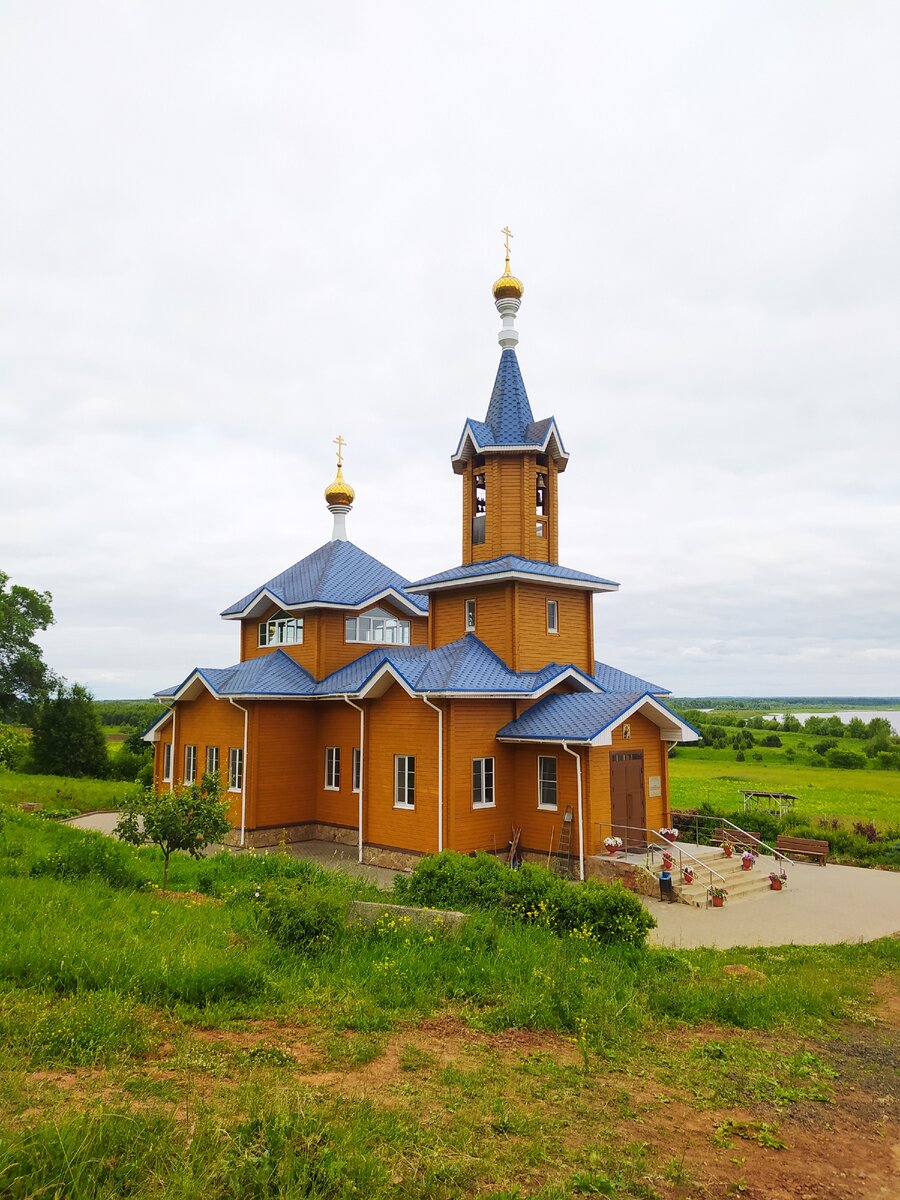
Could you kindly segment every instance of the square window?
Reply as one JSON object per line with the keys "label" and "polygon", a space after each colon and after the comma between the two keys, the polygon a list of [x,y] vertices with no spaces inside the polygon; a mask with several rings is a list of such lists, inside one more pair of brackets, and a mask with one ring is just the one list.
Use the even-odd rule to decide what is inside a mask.
{"label": "square window", "polygon": [[538,756],[538,807],[552,809],[557,809],[557,760],[555,756]]}

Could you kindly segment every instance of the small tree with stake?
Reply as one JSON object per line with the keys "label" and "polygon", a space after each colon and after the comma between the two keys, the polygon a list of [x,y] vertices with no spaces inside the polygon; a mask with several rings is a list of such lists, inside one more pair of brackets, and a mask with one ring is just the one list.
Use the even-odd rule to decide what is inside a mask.
{"label": "small tree with stake", "polygon": [[170,855],[176,851],[183,851],[198,859],[208,844],[222,840],[231,828],[227,817],[228,803],[221,799],[221,781],[218,774],[205,774],[199,784],[187,785],[169,792],[156,792],[152,787],[145,790],[125,807],[114,831],[118,837],[134,845],[154,844],[161,849],[164,857],[163,888],[167,886]]}

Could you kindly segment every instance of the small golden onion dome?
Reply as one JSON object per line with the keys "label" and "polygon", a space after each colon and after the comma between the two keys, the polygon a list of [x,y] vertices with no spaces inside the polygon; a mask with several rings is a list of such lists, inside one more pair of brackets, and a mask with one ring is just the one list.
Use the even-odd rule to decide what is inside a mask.
{"label": "small golden onion dome", "polygon": [[345,481],[340,464],[337,469],[337,474],[334,480],[326,489],[324,493],[327,505],[351,505],[355,497],[354,489]]}
{"label": "small golden onion dome", "polygon": [[503,275],[493,283],[492,292],[495,300],[510,298],[521,299],[524,292],[524,285],[518,278],[511,274],[509,267],[509,263],[507,259],[506,268]]}

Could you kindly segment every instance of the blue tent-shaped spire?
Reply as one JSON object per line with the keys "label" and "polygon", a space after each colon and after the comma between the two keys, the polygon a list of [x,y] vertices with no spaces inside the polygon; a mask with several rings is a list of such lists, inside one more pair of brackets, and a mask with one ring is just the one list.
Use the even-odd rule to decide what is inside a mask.
{"label": "blue tent-shaped spire", "polygon": [[565,469],[568,458],[553,417],[535,421],[514,348],[504,348],[502,353],[486,415],[483,421],[471,419],[467,421],[457,449],[452,458],[454,470],[459,473],[465,469],[465,463],[470,456],[488,450],[532,449],[549,454],[556,460],[559,470]]}

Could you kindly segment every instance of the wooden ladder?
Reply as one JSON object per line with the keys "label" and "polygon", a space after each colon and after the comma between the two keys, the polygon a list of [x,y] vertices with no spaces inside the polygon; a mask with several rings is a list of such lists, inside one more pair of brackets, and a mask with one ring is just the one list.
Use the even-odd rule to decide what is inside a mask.
{"label": "wooden ladder", "polygon": [[559,874],[566,878],[572,878],[572,847],[574,818],[572,805],[567,805],[563,816],[562,827],[557,852],[557,869]]}

